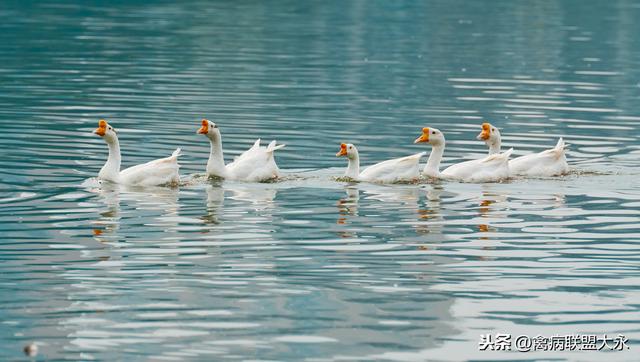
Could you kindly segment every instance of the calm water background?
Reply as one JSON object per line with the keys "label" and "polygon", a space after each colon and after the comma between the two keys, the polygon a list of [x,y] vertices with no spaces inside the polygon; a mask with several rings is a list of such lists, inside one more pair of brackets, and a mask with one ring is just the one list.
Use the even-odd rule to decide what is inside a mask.
{"label": "calm water background", "polygon": [[[0,262],[0,360],[22,360],[22,347],[31,340],[40,343],[40,360],[344,360],[434,360],[555,358],[562,360],[636,360],[640,329],[640,190],[639,186],[640,52],[640,1],[584,1],[276,2],[225,1],[215,2],[85,2],[82,6],[50,1],[11,1],[0,4]],[[426,149],[412,143],[423,126],[439,127],[447,136],[446,162],[479,157],[486,149],[474,138],[485,118],[501,128],[505,144],[519,155],[551,147],[561,135],[571,144],[572,175],[560,179],[518,180],[503,184],[440,184],[396,185],[346,184],[332,179],[346,164],[334,156],[341,141],[357,143],[365,164]],[[201,178],[209,145],[196,131],[203,116],[220,123],[227,159],[249,147],[256,137],[288,144],[276,157],[290,175],[280,183],[209,182]],[[179,145],[184,151],[182,174],[188,181],[179,188],[133,189],[97,185],[93,179],[106,159],[106,145],[91,132],[104,117],[119,130],[125,167],[167,155]],[[625,352],[567,352],[532,354],[477,352],[480,334],[499,332],[517,334],[625,334],[632,348]]]}

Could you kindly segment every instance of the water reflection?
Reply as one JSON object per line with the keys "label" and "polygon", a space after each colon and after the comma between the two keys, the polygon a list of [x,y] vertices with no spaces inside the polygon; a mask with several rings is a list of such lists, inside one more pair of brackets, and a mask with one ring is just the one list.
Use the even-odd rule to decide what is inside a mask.
{"label": "water reflection", "polygon": [[268,183],[262,184],[225,183],[224,188],[230,192],[229,198],[234,200],[248,202],[255,211],[263,211],[271,209],[275,206],[274,201],[277,195],[277,186]]}
{"label": "water reflection", "polygon": [[221,223],[221,217],[224,211],[223,208],[225,195],[224,188],[219,185],[208,184],[205,189],[207,197],[206,206],[206,214],[201,217],[205,224],[213,225],[217,225]]}
{"label": "water reflection", "polygon": [[360,192],[357,183],[353,183],[345,185],[344,189],[346,193],[345,197],[338,200],[337,204],[339,216],[336,223],[341,225],[346,224],[351,217],[358,217],[358,203],[360,199]]}
{"label": "water reflection", "polygon": [[94,236],[99,242],[118,241],[117,233],[121,226],[120,224],[123,217],[120,204],[126,204],[125,210],[136,210],[141,216],[147,214],[156,215],[155,220],[144,224],[148,226],[152,225],[164,227],[170,229],[177,226],[177,221],[179,210],[178,196],[179,192],[177,188],[163,187],[134,187],[106,182],[101,182],[98,187],[90,188],[89,192],[96,193],[99,201],[104,207],[98,213],[100,217],[92,222]]}
{"label": "water reflection", "polygon": [[[444,219],[441,201],[442,196],[447,194],[444,188],[441,184],[436,183],[426,187],[424,206],[418,210],[419,220],[424,221],[417,224],[416,231],[419,234],[441,234],[443,230],[443,225]],[[425,249],[428,247],[421,244],[420,248]]]}
{"label": "water reflection", "polygon": [[[507,195],[496,189],[483,189],[480,198],[478,209],[478,217],[480,218],[480,222],[478,225],[478,231],[482,233],[496,232],[498,230],[494,227],[490,226],[491,219],[503,216],[507,216],[506,213],[500,213],[501,210],[504,210],[507,199]],[[488,239],[486,235],[482,235],[481,239],[486,240]],[[483,220],[487,220],[488,222],[484,224]]]}
{"label": "water reflection", "polygon": [[92,222],[94,227],[93,232],[94,235],[98,241],[116,241],[107,239],[119,230],[120,212],[120,198],[118,186],[116,185],[110,186],[106,184],[104,188],[98,188],[92,191],[97,193],[100,201],[104,206],[99,213],[100,218]]}
{"label": "water reflection", "polygon": [[[259,185],[254,189],[243,183],[203,183],[175,189],[140,190],[117,187],[86,188],[89,199],[80,194],[61,195],[57,200],[70,209],[88,208],[87,214],[97,216],[93,227],[104,231],[95,239],[106,242],[102,247],[58,254],[53,265],[67,265],[54,279],[66,286],[64,301],[44,305],[30,304],[36,310],[52,305],[59,311],[54,323],[67,337],[50,344],[51,349],[106,355],[113,347],[137,349],[137,343],[151,343],[157,346],[175,343],[186,353],[238,353],[237,342],[248,338],[265,348],[306,341],[338,343],[348,337],[347,326],[358,325],[368,333],[348,339],[359,346],[349,354],[377,356],[381,340],[400,348],[437,350],[460,334],[468,344],[478,337],[462,330],[459,322],[488,323],[483,313],[496,316],[494,299],[484,288],[493,288],[502,298],[516,300],[510,287],[498,283],[502,274],[522,279],[524,263],[536,279],[549,267],[561,268],[553,259],[575,259],[575,248],[563,250],[569,242],[588,247],[568,230],[567,222],[588,224],[587,215],[580,220],[574,200],[601,205],[612,198],[631,202],[633,186],[629,178],[617,193],[604,192],[598,197],[585,197],[581,182],[537,180],[517,183],[479,185],[450,183],[411,185],[344,184],[332,189],[298,187],[298,181]],[[335,206],[321,200],[310,215],[303,209],[290,209],[290,205],[303,205],[335,192],[341,195]],[[194,344],[204,336],[229,344],[205,344],[203,352],[195,352]],[[433,327],[441,337],[414,344],[410,340],[429,332]],[[605,259],[582,262],[585,269],[595,267]],[[561,232],[548,241],[542,228]],[[309,315],[303,320],[290,320],[292,308],[299,315]],[[33,329],[30,334],[50,335],[48,329]],[[157,348],[157,352],[170,355],[171,346]],[[301,240],[300,227],[314,237]],[[272,325],[281,325],[281,333],[271,331]],[[72,217],[58,217],[61,226]],[[554,243],[563,247],[554,251],[548,248]],[[331,308],[333,318],[327,318],[327,308]],[[337,230],[318,220],[331,222]],[[600,237],[611,243],[604,232]]]}
{"label": "water reflection", "polygon": [[365,198],[372,200],[375,200],[381,203],[389,204],[400,207],[405,207],[408,209],[414,209],[417,205],[419,194],[418,188],[414,187],[406,187],[402,185],[384,186],[386,185],[372,185],[364,189]]}

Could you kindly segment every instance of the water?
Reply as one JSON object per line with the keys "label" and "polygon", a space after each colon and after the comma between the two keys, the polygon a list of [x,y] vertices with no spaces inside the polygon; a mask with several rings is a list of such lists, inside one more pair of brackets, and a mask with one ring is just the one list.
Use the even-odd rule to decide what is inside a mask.
{"label": "water", "polygon": [[[639,333],[640,228],[639,147],[640,40],[636,35],[640,4],[634,1],[462,2],[196,2],[135,2],[70,4],[41,1],[4,3],[0,9],[0,178],[0,360],[23,360],[21,347],[34,340],[40,347],[39,360],[451,360],[482,359],[633,360]],[[425,125],[440,128],[448,138],[445,163],[478,157],[487,151],[475,138],[483,119],[501,127],[504,143],[519,155],[553,146],[560,135],[572,145],[567,155],[574,172],[566,177],[494,184],[426,183],[415,185],[351,184],[334,180],[346,164],[335,156],[341,141],[357,144],[364,164],[426,150],[412,143]],[[288,144],[276,157],[289,176],[282,182],[262,184],[208,181],[201,178],[208,153],[208,142],[195,132],[204,116],[221,126],[227,160],[249,147],[256,137]],[[93,179],[106,159],[106,145],[91,132],[100,118],[107,118],[119,131],[125,167],[169,154],[182,146],[182,187],[142,189],[98,185]],[[627,335],[631,349],[623,352],[479,352],[481,333]]]}

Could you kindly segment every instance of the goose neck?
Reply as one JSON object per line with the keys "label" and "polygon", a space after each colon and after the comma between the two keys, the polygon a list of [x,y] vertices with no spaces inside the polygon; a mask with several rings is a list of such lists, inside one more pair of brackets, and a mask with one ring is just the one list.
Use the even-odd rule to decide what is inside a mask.
{"label": "goose neck", "polygon": [[207,165],[207,173],[214,176],[223,177],[225,176],[225,167],[223,151],[222,147],[222,143],[220,139],[209,138],[210,144],[210,154],[209,159]]}
{"label": "goose neck", "polygon": [[114,182],[117,182],[120,171],[121,163],[121,156],[119,142],[117,138],[116,138],[111,141],[107,143],[109,152],[107,161],[102,168],[99,174],[99,178],[102,179]]}
{"label": "goose neck", "polygon": [[348,159],[348,164],[347,169],[345,173],[345,176],[353,179],[357,179],[360,173],[359,170],[359,156],[356,152],[356,154],[349,158]]}
{"label": "goose neck", "polygon": [[428,176],[434,177],[438,176],[440,172],[439,169],[440,165],[443,155],[445,146],[443,141],[442,143],[432,146],[432,150],[429,157],[426,165],[422,173]]}

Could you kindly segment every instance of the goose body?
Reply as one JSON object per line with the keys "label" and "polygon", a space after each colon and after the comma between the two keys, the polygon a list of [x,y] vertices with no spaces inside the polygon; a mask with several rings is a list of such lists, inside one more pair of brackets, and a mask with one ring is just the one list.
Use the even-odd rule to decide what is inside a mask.
{"label": "goose body", "polygon": [[370,166],[360,172],[359,155],[357,148],[352,144],[341,144],[341,150],[335,155],[339,157],[347,157],[348,161],[348,167],[344,175],[357,181],[361,181],[385,183],[390,183],[406,181],[413,181],[419,179],[419,159],[427,153],[423,152],[408,156],[384,161]]}
{"label": "goose body", "polygon": [[[565,174],[570,170],[566,159],[565,150],[567,146],[564,142],[563,138],[560,137],[555,147],[541,152],[518,157],[509,161],[509,166],[511,175],[535,177],[544,177],[555,176]],[[493,155],[500,152],[501,144],[501,136],[499,130],[495,127],[488,123],[483,123],[482,127],[482,131],[477,138],[484,141],[489,148],[489,155]]]}
{"label": "goose body", "polygon": [[508,159],[513,150],[511,149],[506,152],[485,157],[481,159],[466,161],[455,164],[448,167],[441,172],[443,176],[468,182],[490,182],[503,180],[508,178],[510,174],[509,169],[510,165]]}
{"label": "goose body", "polygon": [[234,159],[234,161],[225,165],[222,147],[221,134],[216,124],[207,120],[202,120],[202,125],[198,132],[200,134],[204,134],[209,139],[211,146],[211,150],[209,159],[207,163],[206,170],[208,176],[217,177],[234,180],[257,182],[270,180],[281,176],[279,169],[274,158],[274,152],[286,145],[276,145],[275,139],[266,147],[260,145],[260,139],[256,140],[252,147]]}
{"label": "goose body", "polygon": [[430,143],[432,146],[432,150],[428,160],[422,172],[425,176],[438,178],[451,179],[466,182],[494,182],[503,180],[508,178],[510,174],[509,167],[509,157],[512,150],[502,153],[488,156],[481,159],[461,162],[450,166],[441,172],[439,169],[445,146],[445,139],[443,134],[438,129],[432,128],[423,128],[423,133],[414,143]]}
{"label": "goose body", "polygon": [[107,161],[98,174],[99,179],[115,183],[136,186],[154,186],[172,184],[177,184],[180,180],[178,158],[181,152],[180,148],[176,149],[169,157],[158,159],[142,164],[130,167],[120,171],[121,160],[120,148],[116,130],[104,120],[100,120],[98,128],[93,133],[102,137],[108,145],[109,151],[109,155]]}

